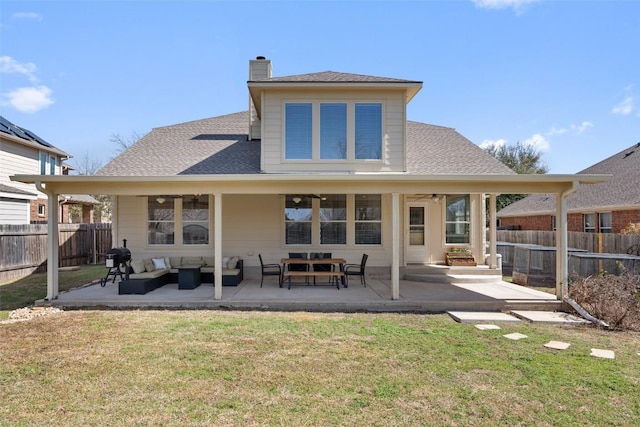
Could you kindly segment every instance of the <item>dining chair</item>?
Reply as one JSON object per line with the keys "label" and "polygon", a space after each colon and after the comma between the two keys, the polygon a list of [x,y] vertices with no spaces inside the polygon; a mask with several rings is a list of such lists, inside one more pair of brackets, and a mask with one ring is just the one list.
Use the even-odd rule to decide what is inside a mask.
{"label": "dining chair", "polygon": [[264,276],[279,276],[278,282],[280,287],[282,287],[282,270],[280,264],[264,264],[261,254],[259,254],[259,258],[261,266],[261,272],[262,274],[260,287],[263,287]]}
{"label": "dining chair", "polygon": [[[320,271],[329,272],[334,271],[334,265],[329,263],[327,264],[313,264],[313,271]],[[310,254],[310,258],[323,259],[331,259],[333,254],[324,252],[322,253],[314,253]],[[330,276],[329,280],[330,284],[333,281],[334,277]],[[316,279],[314,276],[314,284],[316,283]]]}
{"label": "dining chair", "polygon": [[[288,264],[288,267],[287,265],[289,271],[309,271],[309,265],[307,264]],[[305,253],[293,253],[289,252],[289,258],[296,259],[307,259],[309,254]],[[305,278],[305,283],[309,283],[309,278],[307,275]]]}
{"label": "dining chair", "polygon": [[348,287],[348,276],[360,276],[360,280],[362,285],[366,288],[365,269],[366,263],[368,258],[368,254],[363,254],[360,264],[345,264],[344,269],[346,284]]}

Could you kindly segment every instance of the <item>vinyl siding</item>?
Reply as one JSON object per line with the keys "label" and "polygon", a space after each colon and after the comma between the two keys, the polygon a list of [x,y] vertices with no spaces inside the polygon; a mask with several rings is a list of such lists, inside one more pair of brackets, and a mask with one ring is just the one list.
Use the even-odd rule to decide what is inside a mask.
{"label": "vinyl siding", "polygon": [[[39,195],[41,197],[47,197],[43,193],[39,192],[34,185],[10,181],[9,176],[20,174],[40,174],[40,161],[39,159],[40,151],[26,146],[9,141],[4,140],[0,140],[0,182],[15,188]],[[57,164],[56,169],[56,174],[60,174],[60,168]]]}

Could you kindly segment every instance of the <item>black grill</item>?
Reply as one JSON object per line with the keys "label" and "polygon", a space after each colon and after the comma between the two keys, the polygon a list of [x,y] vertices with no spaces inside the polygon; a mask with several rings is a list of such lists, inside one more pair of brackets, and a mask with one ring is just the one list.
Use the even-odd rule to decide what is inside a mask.
{"label": "black grill", "polygon": [[113,276],[112,282],[115,282],[116,277],[118,276],[123,280],[123,269],[128,279],[128,264],[131,259],[131,254],[130,250],[126,248],[126,238],[123,242],[125,246],[118,248],[113,248],[108,251],[106,255],[106,266],[108,269],[107,275],[101,280],[101,286],[105,286],[110,277]]}

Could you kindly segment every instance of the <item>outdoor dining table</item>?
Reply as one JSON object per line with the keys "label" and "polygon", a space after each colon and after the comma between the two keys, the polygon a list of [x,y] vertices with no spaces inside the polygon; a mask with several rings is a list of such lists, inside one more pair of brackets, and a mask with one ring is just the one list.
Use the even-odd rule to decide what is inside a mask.
{"label": "outdoor dining table", "polygon": [[[282,272],[281,282],[288,278],[289,280],[289,284],[288,288],[290,289],[292,276],[302,277],[309,276],[324,277],[328,276],[336,279],[336,287],[340,290],[340,282],[345,288],[346,286],[344,275],[344,265],[346,264],[346,260],[342,258],[316,258],[312,259],[294,258],[281,258]],[[332,264],[338,266],[338,271],[313,271],[313,264]],[[308,265],[308,271],[287,271],[287,265]],[[342,280],[338,281],[338,277]]]}

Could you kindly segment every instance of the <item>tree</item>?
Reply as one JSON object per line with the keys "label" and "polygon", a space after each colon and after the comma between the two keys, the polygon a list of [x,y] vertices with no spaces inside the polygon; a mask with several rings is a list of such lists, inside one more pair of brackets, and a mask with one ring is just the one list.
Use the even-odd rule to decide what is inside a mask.
{"label": "tree", "polygon": [[141,138],[137,132],[133,131],[129,137],[123,137],[119,134],[115,133],[110,136],[110,142],[111,142],[116,144],[116,154],[118,155],[125,151]]}
{"label": "tree", "polygon": [[[526,145],[519,142],[515,146],[497,145],[492,145],[484,148],[485,152],[497,159],[503,163],[515,172],[519,174],[546,174],[549,168],[541,161],[542,153],[534,147],[530,145]],[[526,194],[502,194],[497,197],[497,209],[498,211],[507,206],[526,197]]]}
{"label": "tree", "polygon": [[[88,152],[84,152],[86,153],[74,161],[75,174],[88,176],[93,175],[102,167],[102,162],[98,160],[91,158]],[[94,206],[94,222],[100,222],[111,219],[111,197],[104,195],[90,195],[101,204]],[[69,208],[70,213],[73,215],[81,215],[82,206],[78,205],[74,205]]]}

